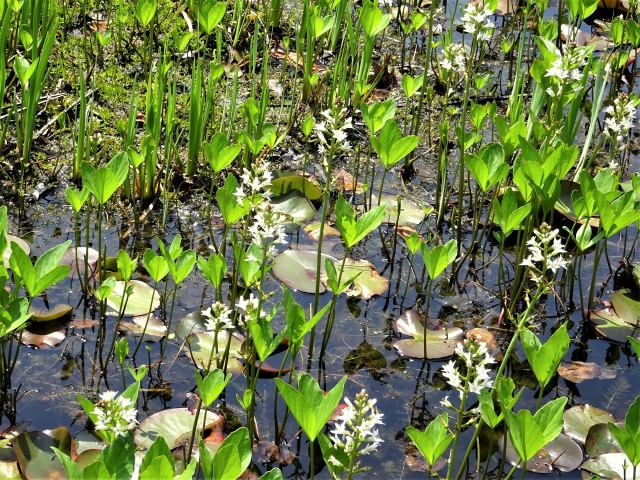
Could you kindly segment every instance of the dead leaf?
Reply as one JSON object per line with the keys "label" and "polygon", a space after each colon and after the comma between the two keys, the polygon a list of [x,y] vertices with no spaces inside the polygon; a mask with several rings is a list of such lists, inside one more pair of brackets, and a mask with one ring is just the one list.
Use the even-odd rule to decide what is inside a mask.
{"label": "dead leaf", "polygon": [[343,192],[353,192],[355,187],[355,192],[356,194],[365,192],[363,186],[360,182],[356,182],[353,176],[348,172],[342,168],[334,169],[332,177],[332,183],[338,191]]}
{"label": "dead leaf", "polygon": [[598,379],[603,380],[616,378],[616,373],[614,370],[603,367],[595,363],[587,362],[573,361],[571,362],[562,362],[557,369],[559,375],[569,381],[575,383],[580,383],[585,380]]}

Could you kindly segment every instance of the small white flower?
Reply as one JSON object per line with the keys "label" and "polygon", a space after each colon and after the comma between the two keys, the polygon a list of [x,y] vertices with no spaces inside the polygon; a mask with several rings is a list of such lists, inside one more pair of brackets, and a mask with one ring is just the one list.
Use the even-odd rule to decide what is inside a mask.
{"label": "small white flower", "polygon": [[117,396],[117,392],[107,391],[100,394],[100,400],[94,408],[93,413],[96,417],[95,426],[96,430],[103,431],[110,433],[116,437],[124,435],[136,426],[137,422],[137,413],[134,402],[122,396]]}
{"label": "small white flower", "polygon": [[[485,343],[477,343],[473,341],[469,341],[465,343],[460,343],[456,345],[455,352],[464,365],[466,371],[464,375],[456,368],[456,362],[452,360],[446,363],[442,369],[442,373],[445,377],[448,383],[453,389],[457,390],[460,398],[464,396],[465,392],[478,394],[485,388],[491,388],[493,381],[489,375],[489,370],[487,366],[495,363],[495,360],[488,351]],[[451,405],[447,396],[441,403],[447,407]]]}
{"label": "small white flower", "polygon": [[205,318],[205,326],[207,330],[214,331],[225,329],[233,329],[234,327],[231,318],[231,311],[224,303],[216,302],[208,309],[202,311],[202,314]]}
{"label": "small white flower", "polygon": [[559,236],[559,229],[553,229],[544,222],[539,229],[534,229],[534,236],[527,241],[529,254],[521,263],[521,265],[528,267],[529,274],[534,283],[540,285],[545,282],[545,276],[548,271],[554,274],[559,270],[566,267],[567,261],[564,256],[566,251]]}
{"label": "small white flower", "polygon": [[356,395],[354,403],[345,397],[346,407],[342,410],[330,435],[333,444],[344,451],[349,456],[361,456],[376,451],[382,440],[376,427],[383,424],[382,420],[383,416],[376,407],[376,399],[371,399],[364,389]]}

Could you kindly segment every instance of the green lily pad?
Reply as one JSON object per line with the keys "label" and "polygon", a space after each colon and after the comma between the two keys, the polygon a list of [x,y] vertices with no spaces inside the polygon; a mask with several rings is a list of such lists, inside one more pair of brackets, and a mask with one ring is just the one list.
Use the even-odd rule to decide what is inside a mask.
{"label": "green lily pad", "polygon": [[629,479],[633,479],[634,470],[633,466],[627,456],[623,453],[606,453],[590,459],[584,462],[580,468],[603,479],[621,480],[624,478]]}
{"label": "green lily pad", "polygon": [[[315,293],[316,281],[317,252],[305,250],[286,250],[275,257],[273,262],[272,273],[282,282],[289,287],[298,291],[306,293]],[[326,289],[322,281],[326,280],[326,274],[324,266],[325,259],[335,260],[335,258],[322,254],[321,263],[319,293],[323,293]]]}
{"label": "green lily pad", "polygon": [[22,433],[11,442],[21,471],[25,478],[29,480],[54,479],[66,478],[65,472],[56,455],[50,447],[55,447],[69,455],[71,447],[71,436],[67,427],[59,427],[52,430],[48,430]]}
{"label": "green lily pad", "polygon": [[[383,220],[384,223],[395,224],[397,219],[399,225],[416,225],[422,222],[425,218],[433,209],[430,205],[424,208],[409,199],[403,198],[401,200],[400,217],[398,218],[397,199],[396,195],[384,194],[380,197],[380,205],[387,205],[386,215]],[[378,196],[372,195],[372,206],[378,206]]]}
{"label": "green lily pad", "polygon": [[123,296],[127,287],[132,285],[133,291],[126,301],[126,305],[124,311],[124,316],[136,316],[145,315],[150,311],[156,310],[160,304],[160,297],[158,292],[152,287],[141,281],[136,280],[132,280],[127,283],[123,281],[117,281],[111,293],[106,300],[107,305],[111,310],[110,314],[117,315],[122,302]]}
{"label": "green lily pad", "polygon": [[6,269],[11,267],[9,261],[11,254],[11,243],[14,242],[23,250],[25,254],[30,255],[30,248],[28,243],[18,237],[14,236],[15,235],[6,234],[7,246],[3,254],[3,263]]}
{"label": "green lily pad", "polygon": [[598,334],[610,340],[621,343],[626,343],[627,337],[635,335],[638,328],[638,322],[640,319],[640,301],[634,299],[630,291],[626,289],[622,289],[614,292],[611,298],[611,307],[598,310],[591,310],[589,316]]}
{"label": "green lily pad", "polygon": [[[590,458],[594,458],[600,455],[608,453],[616,453],[621,452],[617,442],[610,431],[608,423],[599,423],[592,426],[587,433],[585,443],[585,451]],[[616,423],[615,419],[609,421]]]}
{"label": "green lily pad", "polygon": [[299,191],[303,195],[310,200],[317,200],[322,197],[323,193],[320,187],[310,178],[294,174],[292,175],[282,175],[272,180],[270,190],[275,197],[284,195],[294,190]]}
{"label": "green lily pad", "polygon": [[31,313],[31,320],[38,322],[46,322],[60,319],[68,315],[73,311],[73,307],[69,305],[65,304],[58,304],[50,309],[40,308],[36,308],[32,306],[29,310],[29,313]]}
{"label": "green lily pad", "polygon": [[[581,448],[573,439],[561,433],[558,437],[546,445],[529,460],[526,465],[526,470],[537,473],[551,473],[554,468],[562,472],[570,472],[580,467],[584,456]],[[510,438],[507,438],[506,447],[506,457],[509,462],[514,465],[520,462],[519,456],[513,447]]]}
{"label": "green lily pad", "polygon": [[[122,333],[129,334],[137,338],[143,335],[144,330],[144,336],[143,341],[150,342],[158,342],[167,334],[167,328],[163,322],[154,315],[149,316],[149,320],[147,324],[147,315],[143,315],[139,316],[133,317],[131,321],[121,321],[118,326],[118,328]],[[145,329],[145,323],[146,327],[146,332]]]}
{"label": "green lily pad", "polygon": [[175,328],[175,334],[179,339],[183,340],[193,333],[203,332],[208,330],[205,326],[205,318],[201,310],[197,310],[190,313],[178,321]]}
{"label": "green lily pad", "polygon": [[316,210],[309,200],[301,194],[295,193],[288,193],[290,194],[273,199],[271,203],[275,211],[279,212],[287,216],[290,222],[300,224],[316,217]]}
{"label": "green lily pad", "polygon": [[[377,295],[381,295],[387,291],[389,283],[388,279],[380,275],[372,264],[366,260],[361,260],[357,261],[347,258],[344,263],[344,269],[342,275],[343,281],[354,277],[356,278],[345,293],[349,296],[356,296],[364,300],[369,299]],[[338,273],[343,261],[334,261],[336,270]]]}
{"label": "green lily pad", "polygon": [[[395,331],[409,336],[414,338],[397,340],[393,344],[400,355],[416,358],[425,358],[430,360],[446,358],[452,356],[454,353],[456,345],[464,339],[464,334],[463,330],[457,327],[453,327],[441,329],[433,329],[427,328],[425,337],[423,320],[422,316],[417,311],[412,309],[405,312],[397,318],[393,324]],[[426,358],[424,354],[424,344],[426,338]]]}
{"label": "green lily pad", "polygon": [[[134,434],[134,443],[140,449],[148,449],[158,437],[162,436],[171,450],[189,445],[195,419],[195,413],[186,408],[172,408],[155,413],[141,421]],[[224,418],[212,412],[203,410],[200,413],[196,427],[196,435],[194,443],[194,453],[197,453],[199,441],[203,431],[223,431]],[[207,446],[213,451],[217,450],[217,445],[207,442]],[[206,425],[202,429],[205,412],[206,414]]]}
{"label": "green lily pad", "polygon": [[563,415],[564,421],[564,433],[571,438],[584,445],[588,434],[592,426],[602,423],[615,422],[615,418],[608,412],[587,404],[572,407],[564,411]]}
{"label": "green lily pad", "polygon": [[[217,335],[217,348],[215,344],[216,336],[215,332],[199,332],[190,334],[186,339],[185,348],[198,368],[208,369],[210,357],[212,360],[211,366],[216,366],[216,359],[222,358],[225,352],[227,342],[230,334],[225,330],[221,330]],[[237,334],[232,334],[229,353],[228,366],[228,371],[235,373],[242,373],[243,369],[241,349],[245,340]]]}

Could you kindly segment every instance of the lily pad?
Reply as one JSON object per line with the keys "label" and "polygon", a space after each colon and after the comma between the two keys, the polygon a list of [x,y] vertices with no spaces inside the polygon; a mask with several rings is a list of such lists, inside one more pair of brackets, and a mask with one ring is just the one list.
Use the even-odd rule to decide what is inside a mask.
{"label": "lily pad", "polygon": [[[441,329],[427,329],[425,334],[423,322],[419,314],[409,314],[406,312],[393,323],[396,331],[400,332],[412,337],[411,339],[403,339],[395,341],[393,345],[401,355],[416,358],[425,358],[431,360],[445,358],[452,356],[455,350],[456,345],[464,339],[464,332],[459,327],[453,327]],[[424,354],[424,343],[426,339],[426,358]]]}
{"label": "lily pad", "polygon": [[126,305],[124,309],[124,316],[136,316],[145,315],[150,311],[156,310],[160,304],[160,297],[158,292],[152,287],[141,281],[135,280],[128,281],[130,282],[117,281],[111,293],[106,300],[107,305],[111,310],[110,314],[117,315],[123,301],[123,296],[128,286],[134,287],[132,293],[126,300]]}
{"label": "lily pad", "polygon": [[[526,470],[537,473],[550,473],[555,469],[565,472],[569,472],[579,468],[583,460],[583,452],[579,445],[569,437],[563,434],[561,434],[534,455],[526,464]],[[506,457],[509,462],[514,465],[520,462],[519,456],[513,447],[510,438],[507,438],[506,447]]]}
{"label": "lily pad", "polygon": [[563,413],[564,423],[564,433],[578,442],[584,444],[586,440],[588,432],[592,426],[602,423],[615,422],[615,418],[608,412],[587,404],[572,407]]}
{"label": "lily pad", "polygon": [[628,337],[633,335],[637,330],[640,317],[640,301],[636,300],[628,289],[616,290],[612,295],[611,300],[611,306],[603,309],[591,311],[589,317],[594,325],[597,332],[602,336],[610,340],[621,343],[625,343]]}
{"label": "lily pad", "polygon": [[71,447],[71,436],[69,430],[65,427],[60,427],[49,430],[22,433],[11,442],[21,471],[25,478],[29,480],[54,479],[66,478],[65,472],[51,447],[55,447],[69,455]]}
{"label": "lily pad", "polygon": [[[221,330],[217,335],[217,347],[216,344],[216,336],[215,332],[199,332],[190,334],[186,339],[185,348],[198,368],[204,369],[208,369],[210,359],[212,359],[211,365],[216,366],[216,359],[222,358],[225,352],[229,333],[225,330]],[[232,334],[228,362],[228,371],[235,373],[242,373],[243,369],[241,349],[245,340],[237,334]]]}
{"label": "lily pad", "polygon": [[[318,240],[320,235],[320,222],[315,222],[305,226],[304,229],[308,236],[312,240]],[[335,228],[327,224],[325,224],[323,232],[323,236],[325,239],[329,237],[340,237],[339,231]]]}
{"label": "lily pad", "polygon": [[580,383],[586,380],[599,379],[601,380],[612,379],[616,377],[616,371],[601,366],[595,363],[589,362],[571,361],[573,362],[562,362],[558,367],[557,371],[560,376],[573,383]]}
{"label": "lily pad", "polygon": [[612,479],[616,480],[629,479],[633,478],[634,470],[633,466],[627,456],[623,453],[607,453],[588,460],[583,463],[580,468],[603,479]]}
{"label": "lily pad", "polygon": [[[149,320],[147,324],[147,315],[132,317],[132,321],[121,321],[118,326],[118,329],[123,333],[132,335],[136,338],[142,336],[144,330],[144,336],[143,340],[147,342],[158,342],[167,334],[167,328],[163,322],[154,315],[149,316]],[[146,332],[145,329],[145,323],[146,325]]]}
{"label": "lily pad", "polygon": [[72,312],[73,308],[72,306],[65,304],[58,304],[50,309],[40,308],[34,308],[33,306],[28,310],[31,314],[31,320],[38,322],[46,322],[59,319],[64,317],[68,315]]}
{"label": "lily pad", "polygon": [[[342,275],[342,279],[349,279],[355,277],[354,281],[345,293],[349,296],[357,296],[365,301],[377,295],[381,295],[387,291],[389,283],[388,279],[380,275],[372,264],[366,260],[361,260],[357,261],[350,259],[346,259],[344,263],[344,269]],[[334,264],[338,273],[342,262],[335,260]]]}
{"label": "lily pad", "polygon": [[[611,433],[608,423],[599,423],[594,425],[589,430],[585,442],[585,451],[590,458],[594,458],[603,454],[620,452],[617,442]],[[609,421],[615,422],[615,420],[613,419]]]}
{"label": "lily pad", "polygon": [[99,259],[99,255],[98,251],[90,247],[78,246],[73,246],[67,249],[60,262],[61,264],[70,266],[70,271],[69,275],[73,278],[84,275],[85,255],[86,257],[86,264],[88,267],[88,276],[92,277],[95,272],[97,263]]}
{"label": "lily pad", "polygon": [[35,324],[28,329],[22,330],[20,338],[22,344],[27,345],[34,346],[40,349],[45,349],[57,346],[58,345],[63,342],[66,336],[66,330],[63,328],[51,331],[43,331],[40,329],[35,329]]}
{"label": "lily pad", "polygon": [[[163,437],[170,450],[180,447],[188,447],[196,415],[186,408],[174,408],[158,412],[141,421],[134,434],[134,441],[136,446],[141,449],[148,449],[159,436]],[[206,423],[204,431],[223,431],[224,418],[212,412],[201,411],[196,426],[196,435],[194,443],[194,453],[197,452],[200,437],[203,432],[203,419],[206,412]],[[207,441],[207,445],[214,451],[219,446]]]}
{"label": "lily pad", "polygon": [[23,250],[25,254],[30,255],[30,248],[28,243],[18,237],[14,236],[15,235],[6,234],[7,246],[3,254],[3,263],[6,268],[10,268],[9,260],[11,256],[11,244],[12,242],[16,244]]}
{"label": "lily pad", "polygon": [[321,198],[323,193],[315,180],[309,177],[295,174],[290,175],[283,175],[273,179],[270,186],[270,190],[275,197],[284,195],[294,190],[299,191],[305,197],[310,200],[317,200]]}
{"label": "lily pad", "polygon": [[277,198],[274,198],[271,203],[275,211],[279,212],[287,216],[292,223],[303,223],[315,217],[316,215],[316,210],[309,200],[309,199],[300,194],[294,192]]}
{"label": "lily pad", "polygon": [[[399,225],[416,225],[422,222],[428,213],[434,209],[431,207],[423,208],[409,199],[403,198],[401,200],[400,216],[398,218],[397,199],[395,195],[383,194],[380,200],[380,205],[387,205],[386,215],[383,220],[384,223],[395,224],[397,219]],[[372,195],[372,206],[378,205],[378,196]]]}
{"label": "lily pad", "polygon": [[[317,252],[305,250],[286,250],[275,257],[272,269],[272,273],[287,286],[298,291],[306,293],[314,293],[316,285]],[[319,287],[319,293],[323,293],[326,289],[322,281],[326,279],[324,265],[325,259],[335,260],[335,258],[322,254],[320,274],[321,280]]]}

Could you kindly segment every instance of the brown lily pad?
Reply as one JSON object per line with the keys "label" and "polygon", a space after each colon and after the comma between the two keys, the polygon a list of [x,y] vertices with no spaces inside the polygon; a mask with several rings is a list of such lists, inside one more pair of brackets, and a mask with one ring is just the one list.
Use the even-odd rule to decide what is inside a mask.
{"label": "brown lily pad", "polygon": [[612,379],[616,377],[616,371],[601,366],[595,363],[589,362],[571,361],[573,362],[562,362],[558,367],[557,371],[560,376],[574,383],[580,383],[586,380],[599,379],[603,380],[608,379]]}

